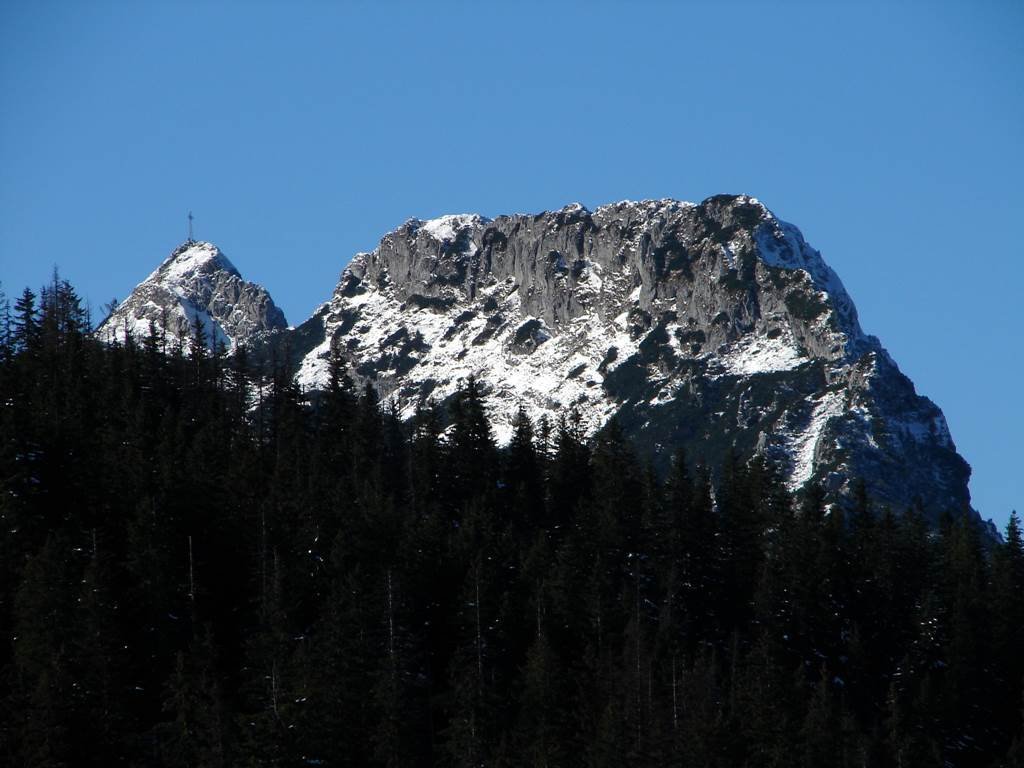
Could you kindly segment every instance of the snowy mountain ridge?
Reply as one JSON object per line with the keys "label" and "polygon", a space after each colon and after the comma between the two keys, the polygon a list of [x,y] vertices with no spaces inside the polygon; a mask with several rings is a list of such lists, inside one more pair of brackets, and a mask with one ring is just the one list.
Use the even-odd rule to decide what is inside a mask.
{"label": "snowy mountain ridge", "polygon": [[[522,403],[532,418],[557,418],[558,410],[579,407],[586,425],[593,431],[618,409],[613,399],[594,386],[637,352],[640,337],[629,313],[671,310],[669,299],[658,296],[654,286],[623,270],[610,270],[598,260],[576,261],[570,291],[581,311],[565,321],[554,315],[542,318],[524,311],[521,285],[513,275],[463,289],[442,289],[428,301],[404,281],[379,280],[375,291],[364,289],[366,273],[380,256],[380,250],[357,255],[343,275],[334,298],[317,312],[325,317],[324,341],[303,358],[296,379],[308,390],[326,386],[329,351],[340,342],[365,371],[369,360],[388,361],[377,352],[408,340],[410,328],[416,336],[406,361],[417,363],[412,370],[397,377],[419,397],[403,397],[387,374],[374,377],[383,393],[396,394],[404,416],[410,416],[423,396],[445,399],[471,374],[485,381],[490,397],[508,407],[494,407],[498,442],[509,439],[515,404]],[[823,300],[830,297],[839,315],[839,329],[831,331],[825,327],[835,316],[826,313],[817,323],[833,348],[832,353],[866,343],[852,303],[835,273],[804,242],[798,230],[777,220],[756,198],[744,198],[771,226],[758,230],[758,252],[766,265],[807,273]],[[809,359],[788,331],[771,336],[741,336],[731,343],[695,356],[708,364],[710,376],[754,374],[794,369]],[[412,219],[381,242],[384,249],[402,235],[435,244],[439,254],[454,253],[473,264],[481,252],[471,233],[491,225],[491,220],[476,214],[459,214],[424,221]],[[593,214],[577,202],[559,211],[559,216],[594,216],[617,222],[622,215],[655,216],[663,212],[697,207],[691,203],[663,200],[619,203],[599,207]],[[723,264],[736,269],[738,254],[748,243],[732,240],[722,245]],[[354,309],[374,318],[371,328],[347,328]],[[555,278],[569,274],[563,255],[553,250]],[[435,274],[418,282],[430,289]],[[475,299],[476,310],[466,310],[462,304]],[[662,400],[673,396],[664,386],[659,393]],[[678,352],[678,334],[668,340]],[[636,241],[623,247],[638,248]],[[613,315],[607,308],[622,310]]]}
{"label": "snowy mountain ridge", "polygon": [[[957,453],[940,409],[916,391],[876,339],[861,330],[855,306],[836,274],[796,229],[751,196],[718,195],[697,204],[673,200],[623,201],[589,210],[577,203],[552,212],[495,217],[463,214],[408,221],[383,237],[374,251],[357,254],[342,273],[331,298],[295,329],[266,323],[251,337],[230,323],[238,303],[209,301],[207,283],[242,281],[236,270],[203,245],[204,253],[184,251],[160,267],[126,303],[149,324],[139,300],[160,306],[153,286],[161,285],[170,297],[191,296],[197,313],[206,310],[232,342],[275,345],[294,361],[296,381],[308,392],[326,386],[331,353],[343,356],[356,383],[369,382],[407,418],[425,402],[445,402],[468,376],[476,377],[486,396],[498,441],[507,442],[520,404],[533,419],[554,422],[574,411],[590,433],[614,417],[654,464],[664,466],[678,448],[717,467],[729,452],[766,455],[780,464],[793,490],[817,480],[834,499],[849,494],[853,478],[865,478],[874,497],[901,509],[919,500],[935,511],[968,507],[968,466]],[[187,307],[177,315],[179,330],[189,318]]]}

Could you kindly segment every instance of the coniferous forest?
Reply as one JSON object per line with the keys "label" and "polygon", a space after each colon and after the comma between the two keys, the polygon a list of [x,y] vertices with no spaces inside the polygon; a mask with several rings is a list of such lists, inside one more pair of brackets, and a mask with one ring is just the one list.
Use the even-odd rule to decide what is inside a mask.
{"label": "coniferous forest", "polygon": [[1022,689],[1024,670],[1024,544],[1014,515],[1001,542],[993,542],[968,515],[953,510],[885,509],[857,492],[847,508],[826,509],[818,488],[792,496],[774,467],[756,460],[678,455],[668,476],[659,476],[638,461],[613,422],[597,435],[584,435],[570,413],[557,424],[533,424],[520,412],[510,446],[497,448],[488,424],[486,399],[472,380],[455,397],[402,422],[334,361],[329,389],[314,398],[295,389],[284,363],[255,369],[244,350],[208,352],[201,327],[190,344],[172,344],[157,334],[109,347],[91,338],[89,316],[70,285],[57,277],[37,296],[27,290],[5,311],[0,326],[0,628],[0,764],[15,766],[1023,766]]}

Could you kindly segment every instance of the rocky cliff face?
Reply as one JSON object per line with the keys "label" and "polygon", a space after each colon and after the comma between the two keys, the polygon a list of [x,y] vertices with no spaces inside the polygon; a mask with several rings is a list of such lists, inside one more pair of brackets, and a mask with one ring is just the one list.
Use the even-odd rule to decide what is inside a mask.
{"label": "rocky cliff face", "polygon": [[934,510],[967,506],[969,468],[956,452],[940,409],[919,394],[876,340],[861,331],[854,306],[837,276],[792,226],[779,220],[755,198],[719,195],[696,205],[672,200],[617,203],[590,211],[576,204],[555,212],[488,219],[474,215],[447,216],[429,221],[411,220],[383,238],[374,252],[357,255],[343,273],[331,299],[289,336],[299,355],[297,381],[309,390],[325,385],[331,349],[344,355],[356,380],[369,380],[407,416],[426,399],[445,400],[469,374],[483,383],[500,441],[507,439],[519,403],[534,419],[558,417],[576,408],[588,429],[596,429],[614,415],[656,462],[664,463],[677,446],[716,465],[731,448],[747,456],[759,451],[781,462],[794,490],[813,480],[824,482],[834,497],[849,491],[851,478],[863,477],[876,497],[902,509],[918,498]]}
{"label": "rocky cliff face", "polygon": [[285,329],[287,325],[282,311],[275,305],[268,292],[260,286],[245,281],[238,271],[218,248],[210,243],[190,241],[181,245],[104,320],[97,331],[102,337],[123,342],[129,334],[138,341],[149,336],[151,323],[171,340],[187,341],[192,338],[197,321],[202,321],[209,347],[222,343],[230,350],[239,344],[253,344],[268,332]]}

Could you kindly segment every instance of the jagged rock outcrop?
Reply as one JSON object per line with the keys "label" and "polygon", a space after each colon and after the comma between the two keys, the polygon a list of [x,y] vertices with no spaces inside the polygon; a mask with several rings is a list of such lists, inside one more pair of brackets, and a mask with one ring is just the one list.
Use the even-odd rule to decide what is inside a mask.
{"label": "jagged rock outcrop", "polygon": [[487,219],[476,215],[447,216],[429,221],[412,220],[385,236],[374,251],[357,255],[342,275],[332,298],[288,337],[298,361],[297,381],[309,390],[325,385],[331,349],[343,354],[356,380],[369,380],[407,416],[425,399],[444,400],[471,374],[483,384],[500,441],[507,438],[519,403],[535,418],[555,419],[575,408],[591,430],[614,416],[654,460],[664,464],[676,447],[716,465],[730,449],[747,456],[759,451],[781,462],[794,489],[812,480],[824,482],[834,499],[849,491],[851,478],[863,477],[875,497],[902,509],[918,498],[934,511],[967,507],[969,468],[956,451],[940,410],[916,391],[875,338],[861,332],[854,305],[835,274],[794,227],[778,219],[754,197],[718,195],[697,205],[671,200],[616,203],[590,211],[576,204],[554,212]]}
{"label": "jagged rock outcrop", "polygon": [[151,324],[171,341],[186,341],[193,337],[197,320],[202,322],[209,347],[223,344],[230,350],[239,344],[255,344],[266,334],[287,328],[284,315],[263,287],[246,281],[222,252],[212,243],[189,241],[180,246],[105,319],[96,332],[102,337],[123,342],[129,334],[139,341],[149,336]]}

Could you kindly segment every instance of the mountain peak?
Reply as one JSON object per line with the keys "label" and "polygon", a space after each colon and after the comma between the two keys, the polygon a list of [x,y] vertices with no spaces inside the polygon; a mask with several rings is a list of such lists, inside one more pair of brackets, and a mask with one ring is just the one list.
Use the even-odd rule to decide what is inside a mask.
{"label": "mountain peak", "polygon": [[[822,482],[833,499],[848,493],[853,477],[863,477],[877,499],[903,509],[919,495],[937,509],[966,506],[969,469],[956,452],[938,407],[918,394],[875,338],[863,334],[853,302],[838,277],[796,227],[779,219],[756,196],[719,194],[697,203],[669,199],[616,202],[590,210],[576,203],[551,212],[484,217],[465,213],[409,222],[383,237],[374,251],[357,255],[345,270],[331,300],[300,328],[291,350],[298,358],[297,383],[311,390],[327,385],[331,352],[341,354],[358,383],[369,382],[406,417],[428,401],[444,403],[470,375],[478,381],[492,409],[492,423],[500,443],[512,436],[512,418],[521,404],[534,422],[544,417],[551,423],[575,410],[588,430],[597,430],[613,416],[663,466],[678,448],[715,466],[734,450],[742,456],[763,455],[778,463],[793,489]],[[920,476],[906,474],[909,455]]]}
{"label": "mountain peak", "polygon": [[164,262],[146,279],[173,282],[186,280],[197,274],[203,273],[207,274],[221,270],[236,276],[241,277],[237,269],[215,244],[203,241],[187,240],[173,250]]}
{"label": "mountain peak", "polygon": [[196,324],[201,322],[210,348],[222,344],[230,350],[242,343],[248,344],[267,333],[288,327],[284,316],[265,289],[243,279],[240,273],[219,247],[210,242],[187,240],[176,248],[112,313],[99,327],[98,332],[106,338],[122,342],[129,336],[139,339],[147,337],[151,327],[182,343],[193,337]]}

